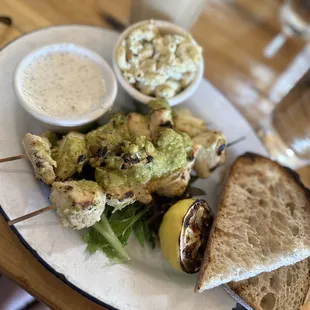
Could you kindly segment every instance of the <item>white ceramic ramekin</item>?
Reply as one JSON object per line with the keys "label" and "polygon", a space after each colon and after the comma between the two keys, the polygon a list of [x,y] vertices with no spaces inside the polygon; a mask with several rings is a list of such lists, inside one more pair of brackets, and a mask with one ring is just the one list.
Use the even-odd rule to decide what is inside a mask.
{"label": "white ceramic ramekin", "polygon": [[[150,22],[151,21],[147,20],[134,24],[126,29],[120,36],[116,44],[113,54],[112,58],[113,62],[113,68],[117,78],[120,83],[127,93],[131,96],[138,101],[142,103],[146,103],[155,98],[143,94],[137,89],[126,81],[122,74],[122,73],[116,62],[116,49],[121,43],[129,34],[134,29]],[[186,100],[195,92],[199,85],[201,81],[204,71],[204,62],[202,57],[202,60],[195,78],[193,82],[186,88],[181,92],[175,96],[168,99],[170,105],[173,106],[178,104]],[[171,34],[179,34],[185,36],[189,34],[180,27],[172,23],[166,21],[158,20],[152,20],[162,33]],[[198,45],[194,39],[193,43]]]}
{"label": "white ceramic ramekin", "polygon": [[[42,122],[52,126],[53,129],[66,130],[74,129],[76,130],[85,126],[86,125],[91,123],[101,117],[106,112],[111,109],[117,94],[117,82],[113,71],[107,62],[98,54],[86,48],[69,43],[59,43],[61,44],[56,44],[45,46],[34,51],[27,55],[20,63],[15,71],[14,82],[15,90],[22,107],[34,117]],[[49,115],[40,110],[31,102],[27,98],[24,92],[23,77],[25,69],[38,58],[49,53],[58,52],[63,51],[73,53],[89,59],[101,68],[102,78],[104,79],[106,91],[101,101],[96,108],[80,116],[70,117],[57,117]]]}

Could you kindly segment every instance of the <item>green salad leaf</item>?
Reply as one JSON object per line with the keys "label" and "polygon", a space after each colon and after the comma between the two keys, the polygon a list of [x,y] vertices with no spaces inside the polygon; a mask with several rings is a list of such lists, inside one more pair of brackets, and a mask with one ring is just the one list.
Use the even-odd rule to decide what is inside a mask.
{"label": "green salad leaf", "polygon": [[147,222],[147,221],[142,218],[134,224],[134,228],[135,234],[142,247],[144,247],[145,241],[146,241],[150,244],[152,248],[155,248],[156,242],[156,237],[154,232],[150,227]]}
{"label": "green salad leaf", "polygon": [[116,261],[120,260],[121,261],[128,260],[129,257],[124,248],[127,243],[130,236],[134,230],[137,237],[143,247],[146,239],[150,243],[152,247],[155,247],[155,235],[148,225],[147,220],[142,216],[146,213],[145,208],[138,203],[135,203],[121,210],[119,210],[113,213],[111,208],[107,207],[100,221],[95,224],[84,237],[84,239],[88,244],[87,248],[90,253],[94,253],[98,250],[100,250],[106,254],[109,258]]}

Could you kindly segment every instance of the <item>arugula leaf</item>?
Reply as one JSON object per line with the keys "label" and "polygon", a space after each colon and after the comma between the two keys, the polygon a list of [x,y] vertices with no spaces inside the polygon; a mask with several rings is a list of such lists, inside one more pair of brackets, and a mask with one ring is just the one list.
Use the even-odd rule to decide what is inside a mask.
{"label": "arugula leaf", "polygon": [[128,218],[118,219],[113,217],[113,214],[112,217],[110,219],[110,223],[117,237],[123,240],[127,241],[129,236],[127,231],[131,230],[133,224],[140,219],[144,213],[143,211],[133,216]]}
{"label": "arugula leaf", "polygon": [[142,247],[144,247],[145,240],[145,236],[144,231],[143,223],[142,221],[138,221],[134,226],[134,230],[137,238]]}
{"label": "arugula leaf", "polygon": [[94,253],[97,250],[101,250],[111,259],[116,260],[118,259],[125,260],[129,259],[129,257],[123,248],[126,244],[132,232],[133,225],[138,221],[139,221],[146,211],[143,208],[141,211],[141,204],[135,203],[121,210],[111,213],[111,209],[107,208],[101,220],[93,226],[90,230],[84,237],[84,239],[88,244],[87,248],[90,253]]}
{"label": "arugula leaf", "polygon": [[[123,260],[128,260],[129,258],[128,254],[126,252],[123,248],[123,245],[118,238],[105,215],[101,216],[101,220],[94,225],[93,228],[94,229],[104,237],[104,238],[114,250],[119,258]],[[105,248],[101,248],[102,250]]]}
{"label": "arugula leaf", "polygon": [[153,249],[155,248],[156,244],[156,237],[155,233],[151,228],[149,224],[145,221],[143,222],[144,226],[144,230],[146,237],[146,238]]}
{"label": "arugula leaf", "polygon": [[87,249],[91,255],[92,254],[94,253],[98,250],[105,252],[110,259],[117,260],[118,256],[114,249],[112,248],[103,236],[94,229],[91,229],[88,234],[84,235],[84,239],[88,244]]}
{"label": "arugula leaf", "polygon": [[152,248],[155,248],[156,243],[156,239],[155,234],[151,228],[150,227],[146,219],[141,218],[140,220],[135,223],[134,228],[135,233],[138,240],[142,247],[144,247],[145,241],[146,241],[150,244]]}

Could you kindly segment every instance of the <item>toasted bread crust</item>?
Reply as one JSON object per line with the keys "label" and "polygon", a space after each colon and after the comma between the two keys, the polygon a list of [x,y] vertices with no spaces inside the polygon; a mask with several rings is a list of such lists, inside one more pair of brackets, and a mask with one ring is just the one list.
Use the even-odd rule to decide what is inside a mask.
{"label": "toasted bread crust", "polygon": [[[263,310],[266,308],[284,310],[299,310],[305,303],[310,283],[310,268],[309,259],[299,262],[294,265],[282,267],[280,269],[267,273],[261,274],[253,278],[238,282],[230,282],[225,288],[237,301],[243,303],[247,309]],[[270,303],[274,302],[274,305],[264,303],[264,297],[268,294],[273,297],[268,299]],[[288,287],[288,281],[290,282]]]}
{"label": "toasted bread crust", "polygon": [[[310,192],[301,182],[297,173],[286,167],[284,167],[277,163],[267,158],[257,154],[251,153],[245,153],[236,160],[232,166],[228,178],[224,187],[218,211],[215,218],[207,246],[195,289],[195,292],[201,292],[205,289],[208,289],[221,284],[226,283],[232,280],[238,281],[250,277],[252,277],[262,272],[276,269],[284,265],[287,265],[303,259],[310,255],[310,244],[307,243],[301,246],[306,250],[300,257],[290,257],[290,260],[285,261],[278,265],[271,263],[264,265],[261,269],[251,273],[251,267],[249,267],[249,274],[243,273],[239,280],[236,275],[226,279],[227,275],[224,271],[221,275],[219,270],[216,276],[217,280],[216,282],[210,275],[210,265],[216,265],[216,261],[214,253],[216,245],[218,246],[218,241],[228,236],[227,231],[218,225],[220,218],[223,225],[223,218],[227,218],[227,211],[229,203],[227,203],[229,196],[231,200],[231,193],[234,188],[232,183],[244,183],[247,179],[243,172],[243,167],[268,167],[268,169],[273,170],[275,175],[280,179],[283,179],[288,182],[291,187],[298,192],[305,204],[301,209],[306,213],[310,223]],[[260,178],[264,178],[267,172],[256,169],[255,171],[255,177]],[[310,226],[305,229],[306,234],[310,230]],[[239,250],[233,248],[231,252]],[[301,239],[305,239],[304,234]],[[243,267],[246,271],[246,266]]]}
{"label": "toasted bread crust", "polygon": [[271,161],[271,160],[263,156],[250,152],[246,152],[245,154],[237,158],[247,158],[253,161],[253,163],[257,162],[257,160],[262,160],[260,159],[266,160],[270,162],[270,161],[284,171],[293,178],[298,185],[303,189],[305,194],[308,198],[309,201],[310,199],[310,189],[304,186],[305,185],[301,182],[299,174],[295,171],[288,167],[280,165],[279,163],[275,161]]}

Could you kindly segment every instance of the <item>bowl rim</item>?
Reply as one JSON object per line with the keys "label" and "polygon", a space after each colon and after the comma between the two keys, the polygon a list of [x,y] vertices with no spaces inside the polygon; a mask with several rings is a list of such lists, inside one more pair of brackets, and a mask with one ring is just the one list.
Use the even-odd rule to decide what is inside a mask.
{"label": "bowl rim", "polygon": [[[82,126],[98,119],[109,110],[110,110],[116,98],[118,85],[115,75],[111,67],[103,57],[94,51],[82,46],[68,42],[63,42],[59,43],[45,45],[32,51],[21,60],[17,66],[14,75],[14,88],[20,104],[25,110],[35,118],[47,124],[62,127],[69,127]],[[69,118],[52,116],[41,111],[28,101],[23,92],[23,84],[22,79],[24,71],[29,65],[33,61],[38,57],[45,54],[45,53],[59,51],[59,50],[63,51],[64,50],[86,56],[92,61],[102,68],[102,76],[106,83],[110,84],[106,89],[104,96],[104,102],[100,104],[97,108],[80,116]]]}
{"label": "bowl rim", "polygon": [[[126,81],[122,74],[121,70],[116,62],[116,52],[118,47],[121,43],[123,39],[127,37],[132,30],[150,22],[155,23],[159,29],[170,29],[172,33],[182,34],[180,35],[186,36],[190,35],[192,40],[195,45],[199,46],[199,45],[190,33],[179,26],[175,24],[168,21],[155,19],[148,19],[136,23],[132,25],[125,29],[120,35],[115,45],[113,52],[112,59],[112,63],[114,71],[118,80],[123,87],[127,93],[137,100],[145,104],[147,104],[150,100],[159,99],[155,97],[148,96],[142,93],[137,89]],[[173,106],[178,104],[184,101],[190,97],[197,89],[200,83],[204,73],[204,60],[202,56],[202,60],[199,67],[195,78],[189,86],[188,86],[178,94],[176,96],[167,99],[170,105]]]}

